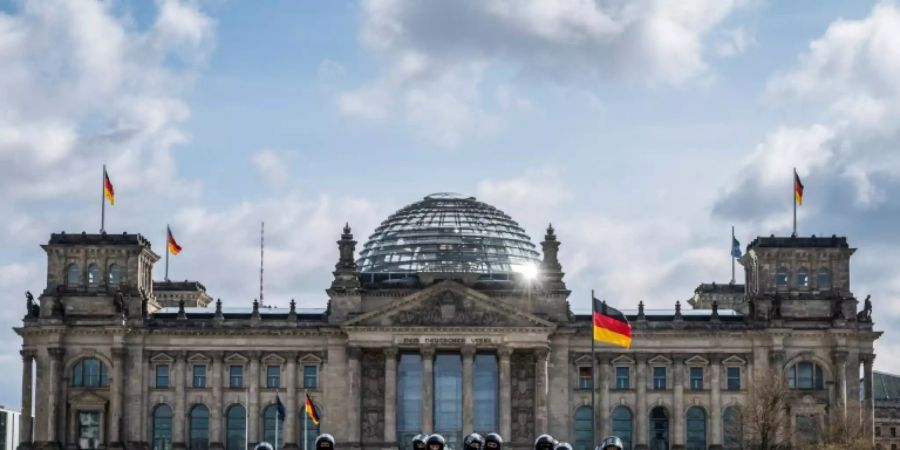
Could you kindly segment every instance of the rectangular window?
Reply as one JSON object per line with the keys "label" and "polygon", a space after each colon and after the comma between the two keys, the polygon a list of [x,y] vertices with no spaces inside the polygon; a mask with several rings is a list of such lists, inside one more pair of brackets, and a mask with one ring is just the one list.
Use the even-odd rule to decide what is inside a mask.
{"label": "rectangular window", "polygon": [[897,436],[896,432],[896,428],[895,427],[891,427],[890,431],[891,433],[891,437],[895,437]]}
{"label": "rectangular window", "polygon": [[276,388],[280,387],[280,366],[275,365],[267,366],[266,387],[269,388]]}
{"label": "rectangular window", "polygon": [[433,384],[434,388],[433,401],[434,432],[443,435],[447,440],[447,447],[454,448],[462,447],[461,437],[462,429],[462,366],[461,355],[457,353],[438,353],[435,357],[433,368]]}
{"label": "rectangular window", "polygon": [[233,365],[229,367],[229,387],[234,388],[239,388],[243,387],[243,366],[237,365]]}
{"label": "rectangular window", "polygon": [[629,389],[630,385],[630,371],[629,367],[616,367],[616,389]]}
{"label": "rectangular window", "polygon": [[474,356],[473,367],[473,387],[474,395],[473,414],[474,430],[486,434],[498,428],[499,411],[498,407],[499,395],[499,368],[496,354],[479,353]]}
{"label": "rectangular window", "polygon": [[169,365],[156,365],[156,381],[155,386],[158,388],[169,388]]}
{"label": "rectangular window", "polygon": [[703,367],[690,367],[690,388],[693,390],[703,390]]}
{"label": "rectangular window", "polygon": [[593,385],[593,380],[592,367],[579,367],[578,370],[579,377],[578,380],[578,389],[587,390],[592,389]]}
{"label": "rectangular window", "polygon": [[881,431],[880,427],[875,427],[875,435],[876,437],[880,437],[881,435]]}
{"label": "rectangular window", "polygon": [[83,411],[79,411],[78,416],[78,436],[80,449],[97,449],[101,443],[100,440],[100,413],[92,411],[88,412]]}
{"label": "rectangular window", "polygon": [[303,387],[306,389],[313,389],[317,388],[317,380],[318,366],[303,366]]}
{"label": "rectangular window", "polygon": [[192,386],[195,388],[206,388],[206,365],[193,365],[193,381]]}
{"label": "rectangular window", "polygon": [[423,400],[422,396],[423,372],[421,355],[415,353],[401,353],[397,368],[397,439],[404,438],[406,442],[410,442],[413,436],[421,431],[422,406]]}
{"label": "rectangular window", "polygon": [[741,371],[740,367],[727,367],[727,390],[737,391],[741,389]]}
{"label": "rectangular window", "polygon": [[666,367],[653,367],[653,390],[666,390]]}

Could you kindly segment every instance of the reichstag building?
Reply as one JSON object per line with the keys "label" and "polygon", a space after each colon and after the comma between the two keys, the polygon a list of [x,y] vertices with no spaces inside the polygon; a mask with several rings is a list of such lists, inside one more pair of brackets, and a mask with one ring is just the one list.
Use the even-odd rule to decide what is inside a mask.
{"label": "reichstag building", "polygon": [[[436,193],[403,208],[384,220],[358,252],[350,227],[339,230],[332,284],[325,287],[328,308],[267,308],[248,301],[244,308],[212,299],[201,282],[154,282],[151,270],[160,257],[139,234],[52,234],[43,248],[47,256],[47,284],[33,300],[29,294],[27,313],[16,332],[22,337],[22,431],[20,449],[212,449],[243,450],[261,441],[276,442],[287,450],[306,449],[320,431],[334,434],[339,449],[369,450],[406,449],[413,434],[438,431],[456,449],[467,432],[499,432],[512,450],[530,448],[536,435],[547,432],[581,450],[592,449],[592,420],[599,435],[618,434],[631,449],[737,449],[742,439],[736,409],[754,392],[754,379],[774,371],[788,377],[792,439],[813,439],[825,431],[831,415],[861,410],[868,435],[874,435],[872,387],[873,342],[881,335],[871,327],[871,307],[859,302],[850,289],[850,258],[855,251],[844,237],[759,237],[750,243],[740,261],[747,285],[703,283],[692,293],[673,293],[671,310],[644,309],[637,299],[608,299],[627,314],[635,334],[630,350],[599,345],[592,361],[591,311],[572,311],[564,275],[565,248],[551,226],[538,246],[509,215],[472,197]],[[322,422],[315,426],[303,412],[307,395],[318,405]],[[276,422],[276,393],[287,408],[286,421]]]}

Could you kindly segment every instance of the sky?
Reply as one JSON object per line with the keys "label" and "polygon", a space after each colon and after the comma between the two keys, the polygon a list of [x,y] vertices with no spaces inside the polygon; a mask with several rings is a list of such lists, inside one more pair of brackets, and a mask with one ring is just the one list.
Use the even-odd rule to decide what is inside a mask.
{"label": "sky", "polygon": [[[744,246],[756,236],[791,234],[792,168],[796,167],[807,188],[798,216],[800,235],[846,235],[854,248],[850,283],[857,298],[872,294],[876,329],[886,331],[875,347],[884,356],[900,345],[900,227],[900,10],[896,2],[721,0],[667,1],[653,0],[271,1],[0,0],[0,297],[6,306],[0,310],[0,358],[13,382],[21,375],[20,340],[13,331],[25,313],[24,291],[41,292],[46,284],[46,258],[39,246],[54,232],[99,231],[102,166],[106,164],[116,190],[116,206],[107,208],[107,231],[143,233],[161,255],[167,223],[185,250],[170,261],[171,278],[199,280],[228,307],[249,306],[258,292],[259,222],[266,222],[266,301],[276,305],[323,306],[338,254],[335,242],[347,221],[360,244],[388,214],[433,192],[462,192],[498,207],[518,221],[538,244],[549,222],[556,228],[572,309],[588,309],[590,289],[621,307],[669,307],[690,297],[698,283],[730,280],[730,227]],[[0,385],[0,404],[20,406],[19,382]],[[900,374],[900,360],[878,356],[875,369]],[[163,279],[163,264],[156,264],[155,279]]]}

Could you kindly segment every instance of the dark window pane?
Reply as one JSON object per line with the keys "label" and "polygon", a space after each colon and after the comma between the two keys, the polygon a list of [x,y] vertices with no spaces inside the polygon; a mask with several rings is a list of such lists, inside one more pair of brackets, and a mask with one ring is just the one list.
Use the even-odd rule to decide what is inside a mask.
{"label": "dark window pane", "polygon": [[193,368],[193,384],[192,384],[194,388],[206,388],[206,365],[194,365]]}
{"label": "dark window pane", "polygon": [[190,450],[206,450],[209,445],[209,411],[207,407],[203,405],[196,405],[191,409],[190,416],[190,429],[189,433],[190,437],[189,446]]}
{"label": "dark window pane", "polygon": [[411,445],[412,436],[421,432],[422,400],[422,360],[420,354],[410,353],[401,353],[397,369],[397,434],[398,442],[402,449],[408,450]]}
{"label": "dark window pane", "polygon": [[166,405],[159,405],[154,409],[152,423],[153,450],[171,450],[172,438],[172,410]]}
{"label": "dark window pane", "polygon": [[628,407],[620,406],[614,409],[612,413],[612,433],[622,439],[625,446],[625,450],[630,450],[632,443],[632,429],[633,425],[632,414]]}
{"label": "dark window pane", "polygon": [[579,377],[578,378],[578,389],[588,390],[592,388],[593,384],[592,367],[579,367],[578,370]]}
{"label": "dark window pane", "polygon": [[662,390],[666,389],[666,367],[653,367],[653,390]]}
{"label": "dark window pane", "polygon": [[157,365],[156,368],[156,388],[169,388],[169,365]]}
{"label": "dark window pane", "polygon": [[483,353],[475,354],[473,366],[474,406],[474,430],[485,435],[498,429],[499,377],[499,369],[496,355]]}
{"label": "dark window pane", "polygon": [[690,367],[690,386],[692,390],[699,390],[703,389],[703,368],[699,367]]}
{"label": "dark window pane", "polygon": [[236,365],[232,365],[229,369],[229,386],[232,388],[241,388],[243,385],[243,366]]}
{"label": "dark window pane", "polygon": [[741,369],[738,367],[727,367],[727,390],[741,390],[741,384],[740,373]]}
{"label": "dark window pane", "polygon": [[628,389],[630,385],[629,383],[630,373],[629,367],[616,367],[616,389]]}
{"label": "dark window pane", "polygon": [[591,408],[587,406],[582,406],[577,409],[575,415],[575,443],[574,450],[593,450],[594,447],[592,443],[592,416],[593,416]]}
{"label": "dark window pane", "polygon": [[313,389],[317,388],[317,380],[318,368],[315,366],[304,366],[303,371],[303,387],[306,389]]}
{"label": "dark window pane", "polygon": [[[283,428],[281,423],[276,424],[278,420],[277,408],[275,404],[265,407],[263,415],[263,440],[272,444],[275,449],[282,449],[284,438]],[[277,440],[277,444],[276,441],[276,426],[278,427]]]}
{"label": "dark window pane", "polygon": [[276,388],[280,387],[280,366],[271,365],[267,367],[266,388]]}
{"label": "dark window pane", "polygon": [[241,405],[233,405],[227,410],[226,421],[226,450],[247,450],[246,445],[246,436],[245,432],[246,420],[246,413],[245,408]]}
{"label": "dark window pane", "polygon": [[461,448],[462,416],[462,371],[461,358],[459,354],[436,354],[434,365],[434,422],[435,432],[444,436],[447,440],[447,445],[451,448]]}
{"label": "dark window pane", "polygon": [[706,450],[706,415],[704,410],[698,407],[691,407],[686,414],[686,425],[687,431],[686,450]]}

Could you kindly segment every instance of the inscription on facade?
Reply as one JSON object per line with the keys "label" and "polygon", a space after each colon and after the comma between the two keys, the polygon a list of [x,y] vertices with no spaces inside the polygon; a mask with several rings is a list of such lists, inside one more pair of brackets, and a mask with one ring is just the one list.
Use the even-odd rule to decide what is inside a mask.
{"label": "inscription on facade", "polygon": [[502,338],[494,336],[466,336],[462,337],[444,336],[399,336],[394,338],[394,344],[399,345],[417,346],[420,345],[451,345],[455,346],[470,345],[485,345],[498,344],[502,343]]}

